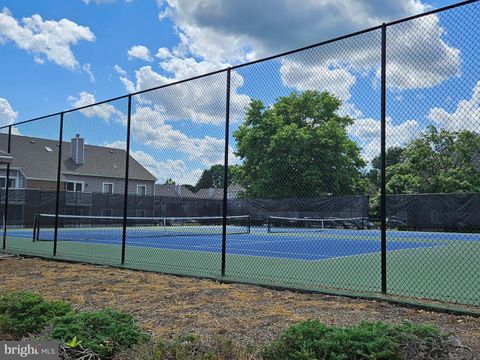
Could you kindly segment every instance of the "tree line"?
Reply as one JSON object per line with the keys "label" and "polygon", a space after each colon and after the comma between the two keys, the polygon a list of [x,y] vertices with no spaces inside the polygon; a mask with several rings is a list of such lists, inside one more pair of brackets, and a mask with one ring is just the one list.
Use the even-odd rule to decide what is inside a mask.
{"label": "tree line", "polygon": [[[247,109],[244,123],[233,134],[237,144],[236,154],[241,160],[241,165],[229,166],[229,185],[237,184],[245,188],[243,196],[250,198],[270,198],[315,197],[326,195],[377,194],[380,187],[380,156],[375,157],[369,164],[362,158],[360,146],[348,136],[348,128],[355,120],[347,116],[338,115],[342,101],[327,92],[307,91],[301,93],[295,92],[280,98],[271,106],[266,106],[261,100],[253,100]],[[480,135],[472,130],[450,131],[429,126],[419,137],[402,147],[391,147],[386,150],[386,182],[387,192],[396,194],[423,193],[480,192]],[[195,186],[189,186],[194,191],[207,187],[223,188],[224,165],[215,165],[205,170]]]}

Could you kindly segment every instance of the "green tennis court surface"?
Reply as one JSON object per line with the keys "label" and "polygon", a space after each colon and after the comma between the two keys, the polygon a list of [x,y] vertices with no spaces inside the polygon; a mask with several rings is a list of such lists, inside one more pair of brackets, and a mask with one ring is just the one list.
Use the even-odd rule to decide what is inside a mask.
{"label": "green tennis court surface", "polygon": [[[312,289],[330,288],[366,292],[380,292],[380,238],[378,230],[341,230],[335,229],[310,232],[289,230],[278,233],[267,233],[264,228],[253,228],[249,234],[228,235],[227,240],[226,279],[282,286]],[[480,304],[480,266],[480,235],[473,234],[388,231],[387,274],[388,293],[417,298],[426,298],[451,302],[476,305]],[[134,229],[129,229],[129,233],[136,236],[127,237],[126,260],[124,266],[131,268],[197,276],[220,277],[221,257],[221,238],[219,234],[214,235],[146,237]],[[115,233],[115,229],[97,229],[94,236],[88,235],[89,229],[70,229],[60,232],[56,258],[99,264],[120,265],[121,253],[121,235]],[[8,231],[7,248],[11,252],[52,257],[53,241],[32,241],[32,229],[12,229]],[[48,231],[44,236],[48,238]]]}

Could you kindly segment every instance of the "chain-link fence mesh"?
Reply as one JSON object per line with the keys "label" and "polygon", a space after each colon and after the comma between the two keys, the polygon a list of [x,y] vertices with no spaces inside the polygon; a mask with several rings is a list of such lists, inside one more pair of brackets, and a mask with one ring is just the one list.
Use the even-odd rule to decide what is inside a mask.
{"label": "chain-link fence mesh", "polygon": [[[126,98],[73,111],[65,114],[63,120],[62,149],[62,167],[56,256],[69,259],[80,260],[88,259],[92,261],[111,264],[118,264],[121,257],[124,191],[126,170],[126,148],[128,107]],[[55,232],[44,230],[43,223],[55,224],[55,214],[51,216],[39,216],[39,239],[54,240]]]}
{"label": "chain-link fence mesh", "polygon": [[[127,234],[126,265],[149,269],[193,275],[218,276],[221,262],[222,226],[222,196],[208,199],[208,190],[204,199],[196,197],[194,193],[180,185],[196,183],[203,170],[212,165],[223,163],[226,113],[226,74],[223,72],[132,96],[130,151],[133,160],[143,164],[150,174],[149,183],[153,188],[143,186],[133,168],[129,166],[129,186],[132,190],[129,195],[129,216],[144,217],[152,217],[144,220],[127,221]],[[137,206],[131,209],[130,205],[141,199],[147,199],[149,209],[145,211]],[[233,231],[233,226],[227,230]]]}
{"label": "chain-link fence mesh", "polygon": [[[355,141],[355,118],[359,116],[379,117],[379,88],[371,90],[371,76],[381,63],[380,32],[376,30],[364,34],[256,64],[235,69],[233,78],[242,79],[232,82],[231,93],[248,95],[249,101],[232,103],[232,141],[237,157],[232,157],[232,163],[240,164],[240,171],[232,170],[230,181],[242,187],[241,199],[229,200],[229,214],[245,212],[252,216],[251,234],[227,237],[227,276],[257,282],[294,285],[309,288],[329,287],[365,291],[380,291],[380,239],[366,230],[371,226],[368,217],[368,189],[362,170],[366,165],[361,153],[362,149]],[[379,142],[376,148],[372,145],[371,151],[380,151]],[[369,56],[359,57],[359,51]]]}
{"label": "chain-link fence mesh", "polygon": [[[430,298],[467,303],[478,303],[480,284],[478,280],[480,248],[479,236],[480,226],[480,134],[479,110],[480,70],[478,66],[478,22],[480,7],[476,3],[387,27],[387,131],[387,166],[386,171],[388,243],[387,278],[388,293],[414,297]],[[393,251],[391,244],[396,242],[416,244],[417,248],[406,251]]]}
{"label": "chain-link fence mesh", "polygon": [[[38,246],[32,247],[33,231],[33,225],[36,213],[45,212],[55,213],[57,172],[59,145],[59,116],[52,116],[36,121],[22,124],[11,127],[10,145],[10,153],[19,155],[13,158],[9,171],[8,205],[6,221],[5,235],[6,249],[24,254],[35,255],[51,255],[53,250],[53,243],[44,243]],[[8,151],[8,132],[0,134],[2,151]],[[2,179],[4,175],[6,183],[7,172],[2,169]],[[5,221],[5,208],[2,203],[3,220]],[[1,198],[5,199],[6,187],[2,185],[4,196]]]}
{"label": "chain-link fence mesh", "polygon": [[337,289],[360,292],[381,293],[480,306],[479,260],[480,256],[480,71],[478,67],[479,4],[474,2],[406,20],[402,20],[283,55],[167,85],[168,78],[155,77],[158,88],[38,120],[2,127],[0,134],[0,212],[4,229],[4,249],[9,252],[124,266],[132,268],[315,290]]}

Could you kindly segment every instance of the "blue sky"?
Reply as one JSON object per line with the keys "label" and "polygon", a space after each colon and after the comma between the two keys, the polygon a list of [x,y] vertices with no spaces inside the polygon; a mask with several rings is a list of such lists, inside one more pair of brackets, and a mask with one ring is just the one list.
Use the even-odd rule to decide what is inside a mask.
{"label": "blue sky", "polygon": [[[240,2],[205,0],[79,0],[49,1],[33,0],[13,1],[1,0],[0,5],[0,77],[0,124],[4,125],[145,89],[317,42],[452,3],[448,1],[425,2],[409,0],[366,1],[358,0],[345,1],[323,0],[301,3],[291,0],[244,1]],[[453,130],[480,128],[480,92],[477,48],[479,4],[472,4],[461,9],[388,28],[387,91],[388,145],[404,145],[431,124]],[[378,99],[379,31],[360,37],[238,70],[232,74],[232,132],[241,124],[245,107],[253,97],[271,105],[278,96],[309,89],[328,90],[343,101],[341,112],[355,118],[356,122],[349,130],[350,136],[357,141],[367,161],[377,154],[379,147],[379,112]],[[163,182],[168,176],[180,183],[195,183],[202,170],[223,160],[225,73],[133,98],[132,154]],[[91,144],[125,147],[126,99],[89,110],[67,114],[65,118],[65,141],[78,132]],[[24,135],[55,138],[58,131],[57,119],[48,119],[38,123],[19,126],[14,130]],[[234,155],[235,143],[231,140],[231,162],[238,162]]]}

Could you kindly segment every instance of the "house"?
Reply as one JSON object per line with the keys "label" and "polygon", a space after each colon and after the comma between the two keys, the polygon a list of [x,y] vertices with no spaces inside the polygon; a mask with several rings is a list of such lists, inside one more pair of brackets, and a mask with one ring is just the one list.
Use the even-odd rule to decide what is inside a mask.
{"label": "house", "polygon": [[[124,181],[126,166],[126,150],[85,144],[85,140],[78,134],[68,142],[63,141],[61,164],[61,174],[60,178],[62,191],[88,193],[124,194],[125,185]],[[11,145],[10,188],[15,188],[45,190],[56,190],[59,146],[59,141],[26,136],[11,135]],[[129,183],[128,194],[153,195],[156,178],[130,155],[129,162]],[[8,134],[0,134],[0,154],[7,152]],[[4,179],[2,184],[5,188],[6,168],[1,168],[0,173],[0,179]]]}
{"label": "house", "polygon": [[159,184],[155,184],[155,194],[156,196],[165,197],[177,197],[190,198],[194,198],[196,197],[194,193],[189,190],[189,189],[182,185],[171,185]]}
{"label": "house", "polygon": [[[196,192],[195,195],[197,198],[206,199],[212,199],[223,200],[223,194],[224,188],[207,188],[205,189],[201,189]],[[244,188],[238,185],[232,185],[227,188],[227,199],[234,199],[238,198],[240,194],[244,191]]]}

